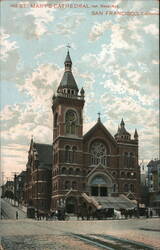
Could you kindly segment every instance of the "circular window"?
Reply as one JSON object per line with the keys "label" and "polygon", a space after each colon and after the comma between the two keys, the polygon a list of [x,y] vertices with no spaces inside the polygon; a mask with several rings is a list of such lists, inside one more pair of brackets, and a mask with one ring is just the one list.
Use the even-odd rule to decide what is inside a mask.
{"label": "circular window", "polygon": [[100,141],[96,141],[92,143],[90,151],[91,155],[91,164],[96,165],[100,164],[105,165],[106,165],[107,153],[106,146]]}

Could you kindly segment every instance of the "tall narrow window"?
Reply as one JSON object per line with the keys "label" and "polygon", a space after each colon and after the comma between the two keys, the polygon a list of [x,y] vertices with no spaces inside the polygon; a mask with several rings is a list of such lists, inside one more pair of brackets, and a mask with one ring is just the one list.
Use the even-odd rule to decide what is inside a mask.
{"label": "tall narrow window", "polygon": [[124,192],[128,192],[129,191],[129,187],[128,184],[124,184]]}
{"label": "tall narrow window", "polygon": [[128,153],[126,151],[124,154],[124,167],[128,167]]}
{"label": "tall narrow window", "polygon": [[66,162],[70,162],[70,146],[66,146],[65,149],[65,160]]}
{"label": "tall narrow window", "polygon": [[133,192],[134,192],[134,184],[130,184],[130,191]]}
{"label": "tall narrow window", "polygon": [[77,150],[76,146],[73,146],[72,151],[72,162],[75,162],[76,158],[76,150]]}
{"label": "tall narrow window", "polygon": [[72,110],[68,110],[66,114],[65,120],[66,128],[66,133],[69,134],[76,134],[77,117],[77,116],[76,112]]}
{"label": "tall narrow window", "polygon": [[71,182],[67,181],[65,183],[65,189],[69,189],[70,187],[70,183]]}
{"label": "tall narrow window", "polygon": [[134,167],[134,157],[133,153],[130,153],[129,162],[129,167],[132,168]]}
{"label": "tall narrow window", "polygon": [[77,184],[74,180],[72,183],[72,188],[75,189],[77,188]]}
{"label": "tall narrow window", "polygon": [[54,127],[57,127],[58,123],[58,114],[56,113],[54,117]]}

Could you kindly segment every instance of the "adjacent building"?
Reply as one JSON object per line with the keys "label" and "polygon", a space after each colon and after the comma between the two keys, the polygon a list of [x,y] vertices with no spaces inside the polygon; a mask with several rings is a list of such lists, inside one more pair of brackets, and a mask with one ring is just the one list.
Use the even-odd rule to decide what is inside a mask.
{"label": "adjacent building", "polygon": [[30,144],[30,148],[28,154],[28,161],[26,167],[26,173],[25,194],[25,203],[28,207],[32,207],[38,210],[47,211],[51,210],[50,209],[51,195],[51,183],[53,155],[52,146],[47,144],[41,144],[33,142],[33,138]]}
{"label": "adjacent building", "polygon": [[152,160],[148,163],[147,168],[148,166],[148,176],[147,181],[148,179],[149,198],[150,207],[154,208],[155,209],[160,212],[160,160],[155,159],[157,160]]}
{"label": "adjacent building", "polygon": [[15,174],[14,179],[14,198],[18,203],[19,204],[23,204],[24,202],[24,188],[26,175],[26,171],[23,171],[18,175]]}

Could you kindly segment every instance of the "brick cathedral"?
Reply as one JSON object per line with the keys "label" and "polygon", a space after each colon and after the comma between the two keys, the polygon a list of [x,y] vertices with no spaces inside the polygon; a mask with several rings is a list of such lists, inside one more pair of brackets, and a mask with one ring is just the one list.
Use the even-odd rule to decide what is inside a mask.
{"label": "brick cathedral", "polygon": [[25,187],[25,201],[28,206],[32,206],[36,209],[51,211],[56,210],[63,205],[68,213],[77,213],[78,209],[84,206],[90,209],[94,209],[102,207],[120,207],[126,206],[130,207],[129,200],[135,200],[139,201],[140,183],[140,169],[138,163],[138,135],[136,129],[132,140],[130,133],[126,130],[124,121],[122,120],[114,137],[110,133],[105,127],[101,121],[100,116],[95,124],[87,133],[83,135],[83,109],[85,102],[85,92],[83,88],[79,91],[77,84],[72,73],[72,62],[68,51],[64,64],[65,68],[63,76],[58,87],[56,95],[53,95],[52,101],[53,123],[53,145],[41,144],[35,142],[31,140],[28,156],[27,169],[27,177]]}

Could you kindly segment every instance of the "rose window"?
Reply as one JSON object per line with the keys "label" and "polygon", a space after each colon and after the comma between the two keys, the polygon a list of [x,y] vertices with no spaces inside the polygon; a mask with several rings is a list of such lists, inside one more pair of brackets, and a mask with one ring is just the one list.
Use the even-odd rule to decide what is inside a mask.
{"label": "rose window", "polygon": [[106,165],[107,153],[106,146],[100,141],[95,141],[91,146],[91,151],[90,149],[91,157],[91,164],[94,165],[103,164],[101,165]]}

